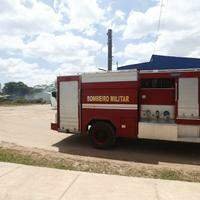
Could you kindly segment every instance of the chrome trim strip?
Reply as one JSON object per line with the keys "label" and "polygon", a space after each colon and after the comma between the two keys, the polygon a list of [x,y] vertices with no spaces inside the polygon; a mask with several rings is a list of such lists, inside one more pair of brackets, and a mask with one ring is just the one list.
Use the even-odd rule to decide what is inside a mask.
{"label": "chrome trim strip", "polygon": [[138,105],[136,104],[82,104],[82,108],[85,109],[113,109],[128,110],[136,110],[138,109]]}

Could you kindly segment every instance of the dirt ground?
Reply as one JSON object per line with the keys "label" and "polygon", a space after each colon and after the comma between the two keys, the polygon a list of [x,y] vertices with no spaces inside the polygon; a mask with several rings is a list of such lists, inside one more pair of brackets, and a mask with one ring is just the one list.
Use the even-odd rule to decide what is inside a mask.
{"label": "dirt ground", "polygon": [[200,170],[200,144],[179,143],[158,141],[147,141],[141,140],[137,141],[127,140],[119,140],[117,145],[114,149],[105,151],[103,150],[93,149],[90,144],[87,137],[76,135],[60,133],[50,130],[50,122],[54,120],[55,110],[52,110],[49,105],[30,105],[28,106],[0,106],[0,140],[1,146],[7,143],[12,143],[17,145],[35,149],[39,149],[48,150],[48,152],[59,152],[63,155],[69,156],[75,158],[79,158],[92,160],[99,159],[104,159],[115,162],[127,162],[130,164],[145,165],[166,166],[172,168],[177,167],[195,169]]}

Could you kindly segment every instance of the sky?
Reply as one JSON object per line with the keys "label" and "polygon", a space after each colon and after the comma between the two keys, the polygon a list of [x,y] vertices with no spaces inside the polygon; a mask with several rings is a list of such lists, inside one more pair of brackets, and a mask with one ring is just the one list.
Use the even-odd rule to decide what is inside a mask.
{"label": "sky", "polygon": [[[22,81],[30,86],[41,84],[50,84],[60,75],[66,75],[84,72],[95,72],[100,68],[107,69],[107,29],[112,27],[113,33],[113,68],[116,69],[116,62],[120,66],[128,64],[133,64],[150,60],[152,54],[192,57],[200,58],[200,0],[116,0],[0,0],[0,83],[12,81]],[[159,17],[160,16],[160,27],[158,31]]]}

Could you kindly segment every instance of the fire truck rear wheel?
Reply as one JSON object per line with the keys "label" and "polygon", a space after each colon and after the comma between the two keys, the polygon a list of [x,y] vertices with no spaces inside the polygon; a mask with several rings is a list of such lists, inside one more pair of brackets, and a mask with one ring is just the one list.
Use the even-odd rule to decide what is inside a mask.
{"label": "fire truck rear wheel", "polygon": [[95,122],[91,127],[89,133],[90,138],[92,143],[95,148],[103,149],[107,149],[113,147],[116,141],[116,136],[114,128],[108,123],[106,122]]}

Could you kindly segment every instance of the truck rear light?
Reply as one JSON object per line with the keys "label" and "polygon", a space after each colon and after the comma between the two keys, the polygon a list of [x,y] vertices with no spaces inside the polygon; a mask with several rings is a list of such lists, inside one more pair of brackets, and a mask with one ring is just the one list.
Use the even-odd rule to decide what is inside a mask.
{"label": "truck rear light", "polygon": [[56,123],[51,123],[51,128],[52,130],[56,130],[57,132],[58,128],[58,124]]}
{"label": "truck rear light", "polygon": [[123,124],[122,123],[121,128],[126,128],[126,126],[127,125]]}

